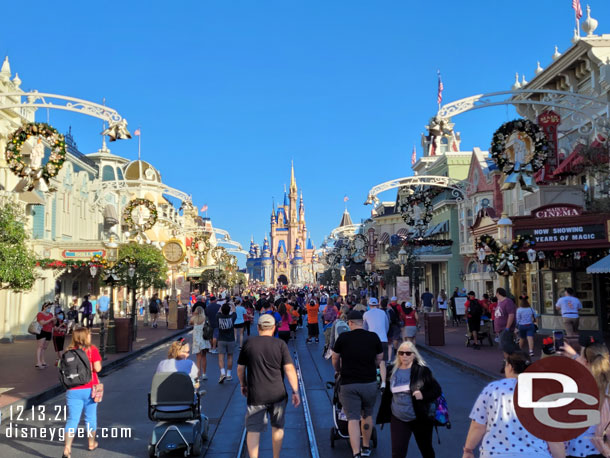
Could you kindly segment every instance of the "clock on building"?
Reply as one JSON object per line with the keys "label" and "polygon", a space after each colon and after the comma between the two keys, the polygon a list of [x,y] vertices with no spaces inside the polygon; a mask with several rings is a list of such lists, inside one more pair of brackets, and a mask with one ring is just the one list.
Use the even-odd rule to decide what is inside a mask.
{"label": "clock on building", "polygon": [[163,246],[162,252],[166,260],[170,263],[179,263],[184,259],[186,252],[182,243],[182,242],[176,239],[171,239]]}
{"label": "clock on building", "polygon": [[277,255],[276,257],[278,261],[282,262],[286,261],[287,257],[286,253],[284,251],[280,251]]}

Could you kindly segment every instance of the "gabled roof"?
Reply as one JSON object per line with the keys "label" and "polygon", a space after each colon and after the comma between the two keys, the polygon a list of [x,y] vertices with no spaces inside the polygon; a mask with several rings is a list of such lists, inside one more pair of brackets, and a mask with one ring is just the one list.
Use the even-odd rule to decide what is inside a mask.
{"label": "gabled roof", "polygon": [[342,227],[349,226],[353,225],[351,217],[347,209],[345,209],[340,222],[339,227]]}

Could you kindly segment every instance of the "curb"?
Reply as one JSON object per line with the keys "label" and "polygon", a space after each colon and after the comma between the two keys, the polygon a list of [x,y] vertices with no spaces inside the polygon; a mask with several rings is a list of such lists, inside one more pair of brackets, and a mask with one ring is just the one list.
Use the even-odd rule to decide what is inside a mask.
{"label": "curb", "polygon": [[447,363],[464,371],[491,381],[502,379],[501,373],[495,374],[491,372],[473,365],[467,362],[450,356],[439,350],[433,348],[424,344],[417,344],[418,349],[422,350],[430,355],[439,359],[446,363]]}
{"label": "curb", "polygon": [[[121,368],[128,364],[135,359],[152,350],[183,334],[190,332],[193,328],[189,326],[148,345],[128,353],[104,366],[98,377],[104,377]],[[8,417],[10,410],[18,407],[22,407],[26,410],[42,403],[66,391],[60,383],[49,388],[34,395],[19,400],[5,406],[0,409],[0,419],[3,417]]]}

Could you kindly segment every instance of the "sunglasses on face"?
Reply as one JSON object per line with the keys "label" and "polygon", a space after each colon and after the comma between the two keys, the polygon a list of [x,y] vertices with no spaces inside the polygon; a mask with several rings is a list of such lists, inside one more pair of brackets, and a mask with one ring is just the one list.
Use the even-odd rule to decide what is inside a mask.
{"label": "sunglasses on face", "polygon": [[409,351],[398,351],[398,355],[401,356],[412,356],[413,354],[413,352]]}

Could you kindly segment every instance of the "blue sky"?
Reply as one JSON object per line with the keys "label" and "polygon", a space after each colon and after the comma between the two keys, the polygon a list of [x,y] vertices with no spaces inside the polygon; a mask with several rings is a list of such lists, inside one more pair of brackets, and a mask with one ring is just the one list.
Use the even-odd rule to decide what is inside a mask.
{"label": "blue sky", "polygon": [[[517,71],[532,80],[538,59],[544,68],[550,64],[555,44],[563,52],[569,47],[575,22],[570,0],[533,0],[525,3],[482,0],[458,2],[284,0],[216,1],[31,2],[30,12],[42,8],[35,21],[19,2],[6,2],[0,32],[0,53],[9,55],[13,73],[18,72],[24,89],[63,94],[98,102],[104,98],[128,120],[131,131],[142,127],[142,157],[161,170],[164,182],[192,194],[196,205],[208,204],[214,225],[227,230],[247,248],[251,234],[259,242],[268,230],[272,197],[281,200],[294,158],[297,182],[304,194],[308,227],[316,245],[340,222],[344,194],[349,196],[348,208],[355,222],[370,215],[370,208],[362,205],[371,186],[410,173],[410,158],[414,143],[421,156],[420,135],[436,109],[437,69],[441,70],[445,89],[444,103],[478,93],[509,90]],[[462,135],[462,150],[478,146],[487,150],[494,129],[514,115],[504,108],[480,110],[453,119]],[[49,114],[51,124],[64,132],[70,125],[80,148],[85,154],[99,149],[101,124],[97,119],[56,111]],[[591,0],[592,16],[600,22],[597,33],[610,32],[610,3],[605,0]],[[137,159],[137,140],[110,144],[113,153]],[[46,120],[46,113],[39,111],[38,120]]]}

